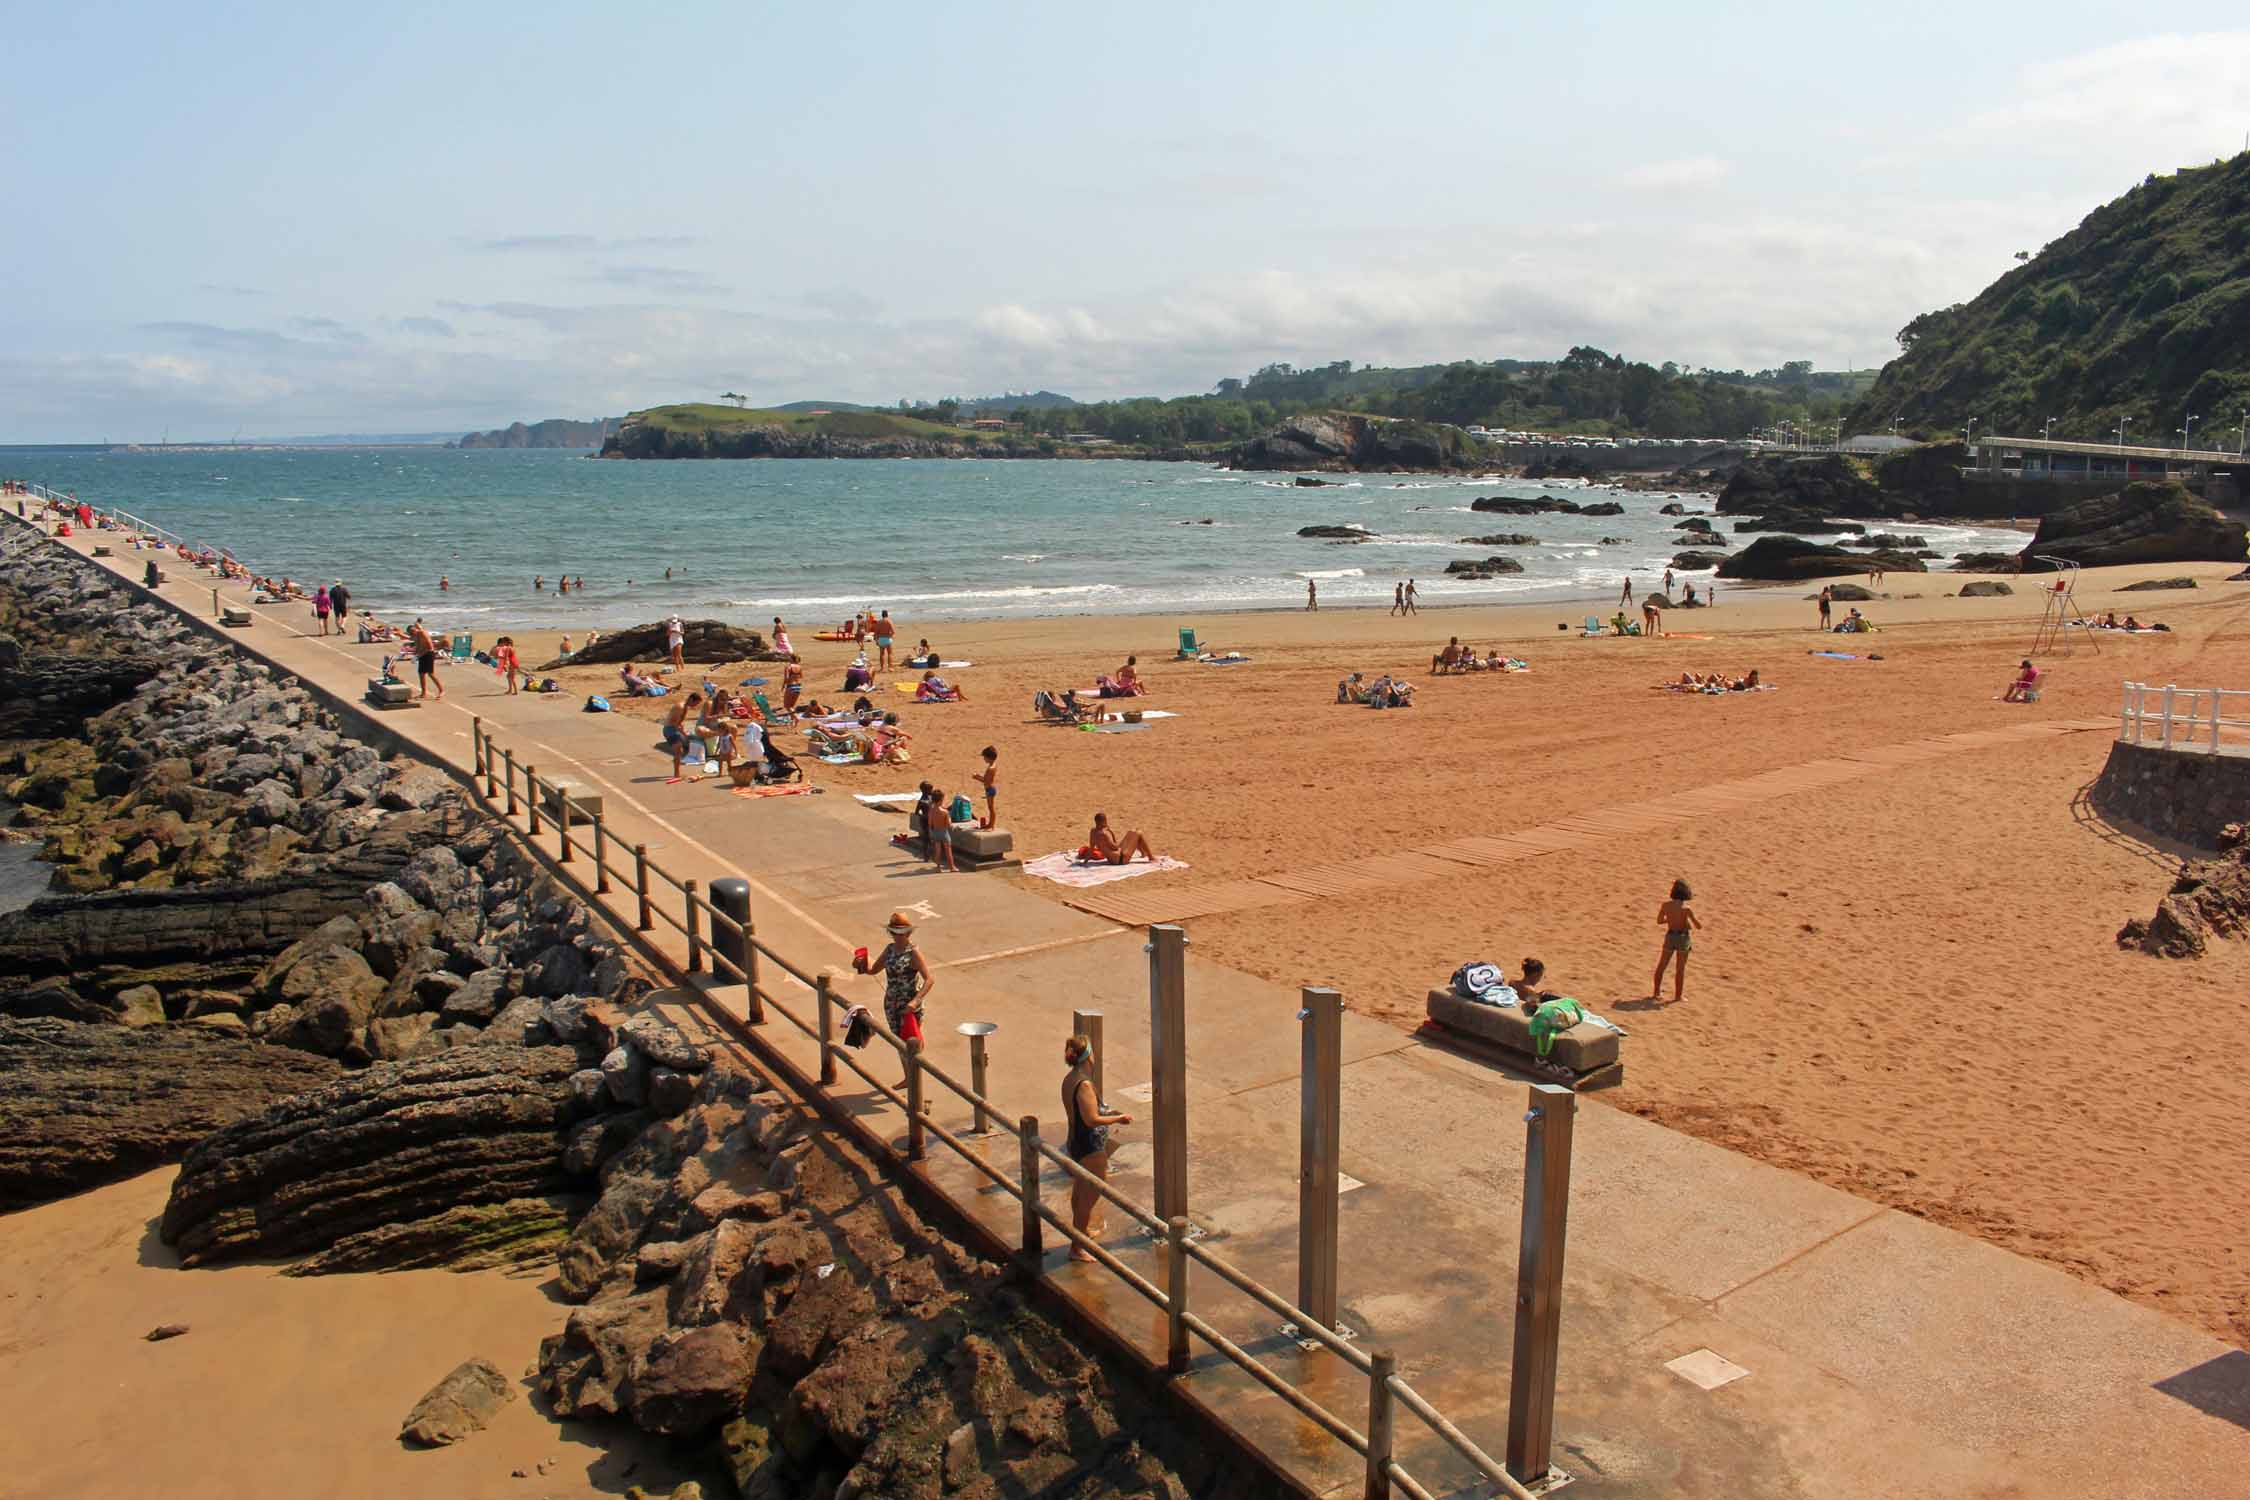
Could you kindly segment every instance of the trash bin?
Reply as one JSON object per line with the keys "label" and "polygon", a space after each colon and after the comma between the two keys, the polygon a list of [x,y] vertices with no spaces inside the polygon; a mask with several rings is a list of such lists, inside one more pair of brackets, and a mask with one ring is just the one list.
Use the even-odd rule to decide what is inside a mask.
{"label": "trash bin", "polygon": [[746,878],[728,877],[710,882],[709,895],[713,907],[739,926],[714,921],[711,944],[715,953],[725,963],[718,976],[724,983],[748,983],[747,977],[752,971],[745,931],[750,917],[750,888]]}

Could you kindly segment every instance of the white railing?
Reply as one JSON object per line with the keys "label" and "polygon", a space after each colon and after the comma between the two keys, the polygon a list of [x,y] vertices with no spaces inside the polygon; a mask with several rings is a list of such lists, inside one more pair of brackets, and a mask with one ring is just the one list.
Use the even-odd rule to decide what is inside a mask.
{"label": "white railing", "polygon": [[[182,536],[115,506],[104,506],[84,501],[99,516],[106,517],[113,527],[160,539],[169,547],[179,548],[187,545]],[[25,497],[47,505],[74,509],[81,501],[72,495],[35,482],[26,482],[21,486]]]}
{"label": "white railing", "polygon": [[2152,744],[2165,749],[2198,749],[2211,754],[2230,747],[2250,754],[2250,691],[2182,688],[2170,683],[2159,687],[2129,681],[2123,684],[2119,740],[2135,744]]}

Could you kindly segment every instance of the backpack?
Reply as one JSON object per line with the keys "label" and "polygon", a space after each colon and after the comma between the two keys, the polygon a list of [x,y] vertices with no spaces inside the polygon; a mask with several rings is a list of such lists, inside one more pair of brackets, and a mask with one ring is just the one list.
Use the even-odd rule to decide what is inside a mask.
{"label": "backpack", "polygon": [[1455,994],[1466,1000],[1483,1000],[1488,991],[1507,988],[1505,977],[1499,966],[1484,962],[1470,962],[1457,969],[1451,979],[1450,987]]}
{"label": "backpack", "polygon": [[606,697],[599,695],[590,695],[586,701],[584,707],[584,712],[611,712],[611,706]]}

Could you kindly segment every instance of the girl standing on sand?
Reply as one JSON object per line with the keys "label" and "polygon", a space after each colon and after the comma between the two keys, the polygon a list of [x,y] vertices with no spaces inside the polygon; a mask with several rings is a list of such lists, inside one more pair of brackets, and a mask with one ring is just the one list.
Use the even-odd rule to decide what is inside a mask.
{"label": "girl standing on sand", "polygon": [[511,637],[502,635],[495,645],[494,656],[496,666],[506,677],[508,695],[516,695],[519,690],[518,682],[520,669],[520,662]]}
{"label": "girl standing on sand", "polygon": [[980,752],[984,768],[977,773],[975,778],[982,786],[985,812],[978,825],[982,830],[996,827],[997,748],[989,745]]}
{"label": "girl standing on sand", "polygon": [[1663,946],[1652,983],[1651,1000],[1660,999],[1661,982],[1667,963],[1674,964],[1675,1004],[1682,999],[1685,969],[1692,944],[1691,932],[1702,924],[1687,904],[1693,899],[1691,888],[1684,879],[1676,879],[1672,884],[1670,898],[1660,906],[1656,921],[1665,928]]}

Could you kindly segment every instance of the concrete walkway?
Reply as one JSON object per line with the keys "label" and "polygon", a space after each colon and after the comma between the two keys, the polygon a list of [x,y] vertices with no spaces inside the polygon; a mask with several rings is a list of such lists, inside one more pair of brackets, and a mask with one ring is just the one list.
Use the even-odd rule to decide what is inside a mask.
{"label": "concrete walkway", "polygon": [[[1582,1493],[1645,1496],[1886,1497],[1912,1491],[1979,1496],[2227,1494],[2250,1463],[2250,1354],[2037,1263],[1587,1100],[1577,1126],[1555,1458]],[[886,912],[911,906],[939,977],[930,1005],[932,1059],[966,1079],[966,1047],[953,1022],[996,1021],[990,1092],[1010,1113],[1039,1115],[1058,1139],[1060,1046],[1075,1008],[1106,1012],[1106,1093],[1120,1109],[1146,1102],[1148,977],[1139,935],[992,876],[936,874],[887,848],[901,822],[844,794],[755,800],[669,776],[645,723],[581,713],[576,698],[505,695],[489,670],[449,667],[445,702],[380,716],[379,726],[456,769],[469,766],[471,714],[544,776],[567,775],[604,795],[609,833],[684,878],[750,877],[759,936],[802,967],[847,970],[852,947],[880,945]],[[1394,1349],[1406,1379],[1491,1452],[1504,1446],[1526,1087],[1506,1075],[1347,1013],[1344,1026],[1342,1317],[1362,1347]],[[1188,967],[1190,1208],[1222,1255],[1268,1285],[1294,1295],[1299,995],[1191,957]],[[1189,1379],[1194,1393],[1316,1490],[1357,1491],[1359,1460],[1214,1354],[1202,1352]],[[1334,1356],[1301,1353],[1253,1303],[1199,1272],[1190,1305],[1356,1426],[1365,1424],[1365,1380]],[[257,608],[239,643],[337,696],[356,699],[384,649],[310,638],[305,610]],[[1126,1336],[1162,1355],[1162,1317],[1108,1275],[1049,1254],[1049,1277]],[[1399,1414],[1400,1460],[1439,1493],[1489,1494],[1411,1414]],[[927,1177],[1010,1237],[1019,1209],[932,1138]],[[1153,1199],[1146,1130],[1131,1130],[1114,1175],[1136,1201]],[[904,1121],[847,1073],[838,1097],[900,1137]],[[192,572],[163,591],[184,609],[210,616],[210,580]],[[1110,1247],[1151,1275],[1157,1258],[1112,1212]],[[817,1049],[777,1019],[767,1040],[809,1070]],[[1708,1389],[1668,1366],[1700,1350],[1722,1383]],[[937,1089],[935,1120],[965,1131],[969,1112]],[[769,969],[768,985],[812,1014],[809,996]],[[875,983],[845,974],[846,992],[872,1005]],[[987,1136],[997,1164],[1013,1168],[1014,1142]],[[136,581],[143,558],[126,549],[111,565]],[[685,947],[662,923],[650,937],[677,957]],[[740,987],[714,992],[740,1013]],[[632,916],[622,883],[610,910]]]}

